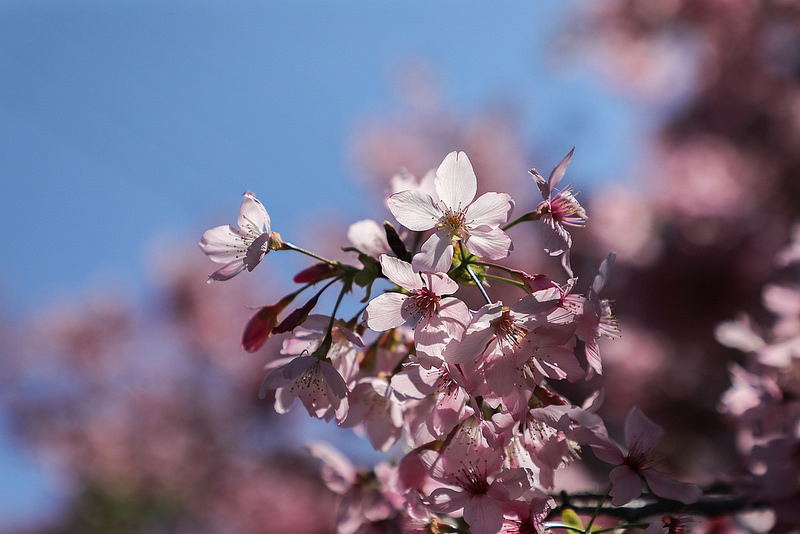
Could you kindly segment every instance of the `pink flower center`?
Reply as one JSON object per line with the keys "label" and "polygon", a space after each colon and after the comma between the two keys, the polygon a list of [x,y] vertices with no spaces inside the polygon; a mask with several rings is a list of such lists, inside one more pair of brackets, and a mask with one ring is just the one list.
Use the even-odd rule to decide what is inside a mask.
{"label": "pink flower center", "polygon": [[412,298],[417,309],[417,313],[424,315],[429,317],[436,314],[437,310],[437,303],[441,300],[441,296],[437,295],[430,289],[426,287],[412,291]]}
{"label": "pink flower center", "polygon": [[465,228],[466,221],[464,212],[460,210],[456,211],[448,208],[444,212],[443,216],[439,219],[438,228],[447,232],[454,237],[460,237],[462,232]]}
{"label": "pink flower center", "polygon": [[490,325],[494,330],[498,338],[498,342],[503,346],[514,347],[518,346],[520,342],[528,332],[526,328],[518,323],[506,307],[501,316],[491,321]]}
{"label": "pink flower center", "polygon": [[568,226],[583,227],[586,223],[587,217],[584,209],[577,200],[570,189],[565,189],[557,194],[550,202],[549,212],[555,221]]}

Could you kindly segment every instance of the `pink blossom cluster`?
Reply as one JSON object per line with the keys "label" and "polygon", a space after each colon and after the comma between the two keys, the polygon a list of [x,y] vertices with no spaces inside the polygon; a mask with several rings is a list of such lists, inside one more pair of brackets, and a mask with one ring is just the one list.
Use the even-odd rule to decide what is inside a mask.
{"label": "pink blossom cluster", "polygon": [[795,226],[792,243],[776,256],[776,266],[791,275],[785,281],[768,284],[762,294],[764,307],[774,316],[773,324],[763,328],[747,316],[720,324],[715,333],[721,343],[742,351],[749,356],[743,364],[730,363],[731,385],[721,399],[720,408],[736,426],[738,448],[748,472],[739,482],[745,489],[749,499],[769,506],[775,512],[777,525],[800,525],[800,508],[796,505],[800,492],[800,379],[800,253],[800,226]]}
{"label": "pink blossom cluster", "polygon": [[[597,410],[603,394],[598,390],[578,406],[559,393],[559,384],[582,382],[603,372],[600,339],[617,337],[620,332],[609,301],[600,296],[611,274],[615,254],[609,254],[582,295],[571,265],[572,229],[586,225],[588,215],[570,188],[557,189],[573,154],[572,150],[545,179],[535,170],[529,171],[543,199],[520,217],[509,220],[516,203],[509,194],[491,191],[478,195],[478,178],[466,153],[452,152],[420,181],[407,173],[398,176],[386,204],[399,226],[361,220],[347,231],[357,265],[331,260],[273,236],[265,209],[250,191],[245,194],[238,228],[219,227],[206,233],[200,245],[212,260],[226,265],[211,278],[218,281],[258,265],[268,250],[295,250],[316,260],[294,278],[301,287],[273,305],[258,308],[245,327],[242,346],[256,352],[272,335],[283,335],[281,355],[267,364],[259,395],[274,394],[274,410],[284,414],[297,402],[313,417],[359,430],[376,450],[394,454],[395,460],[361,472],[335,450],[320,444],[309,449],[323,462],[323,475],[330,489],[343,497],[336,528],[345,534],[375,531],[388,522],[404,532],[468,531],[477,534],[536,532],[565,526],[553,518],[565,509],[553,500],[558,474],[588,451],[610,466],[608,492],[595,500],[596,511],[585,530],[608,505],[621,508],[642,497],[683,506],[699,500],[702,491],[653,469],[659,463],[654,448],[663,431],[636,408],[628,414],[624,447],[614,442]],[[513,252],[512,229],[527,222],[540,226],[544,254],[561,258],[561,273],[552,277],[506,265]],[[321,294],[338,283],[341,287],[331,314],[314,314]],[[360,293],[363,307],[350,317],[339,316],[345,296]],[[306,303],[288,312],[291,303],[304,291],[322,285]],[[503,301],[490,296],[496,287],[512,287],[517,295]],[[470,308],[465,297],[478,291],[486,304]],[[643,528],[647,523],[626,524]]]}

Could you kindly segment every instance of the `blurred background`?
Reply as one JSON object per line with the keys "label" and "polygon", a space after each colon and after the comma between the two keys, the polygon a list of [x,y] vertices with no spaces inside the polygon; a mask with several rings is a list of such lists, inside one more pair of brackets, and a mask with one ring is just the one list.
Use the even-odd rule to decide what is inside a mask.
{"label": "blurred background", "polygon": [[[0,0],[0,223],[5,248],[0,263],[0,532],[331,532],[334,501],[301,446],[311,439],[328,439],[365,466],[377,459],[354,435],[300,414],[277,417],[268,401],[256,400],[264,366],[280,347],[279,338],[254,355],[238,348],[249,307],[274,303],[291,288],[291,275],[307,263],[289,255],[272,255],[255,271],[220,285],[204,283],[214,266],[196,247],[204,229],[235,221],[243,192],[251,188],[266,205],[275,231],[298,245],[340,258],[348,224],[364,218],[389,218],[383,201],[392,175],[402,166],[420,177],[453,149],[468,152],[482,189],[511,192],[520,211],[536,208],[538,192],[526,171],[535,166],[545,175],[574,145],[576,152],[566,177],[589,212],[589,227],[573,232],[579,289],[584,292],[602,257],[617,252],[617,268],[604,297],[614,298],[624,337],[601,345],[606,371],[597,381],[608,393],[602,412],[616,432],[633,404],[669,430],[663,450],[676,472],[708,482],[740,471],[729,426],[717,412],[719,397],[729,384],[726,364],[741,357],[713,340],[714,326],[745,309],[759,317],[761,286],[779,276],[771,258],[785,244],[800,207],[800,20],[796,2],[743,0],[617,0],[480,5],[451,1],[424,3],[189,1]],[[559,275],[538,250],[538,232],[520,226],[512,234],[516,247],[509,266]],[[563,387],[577,403],[590,391]]]}

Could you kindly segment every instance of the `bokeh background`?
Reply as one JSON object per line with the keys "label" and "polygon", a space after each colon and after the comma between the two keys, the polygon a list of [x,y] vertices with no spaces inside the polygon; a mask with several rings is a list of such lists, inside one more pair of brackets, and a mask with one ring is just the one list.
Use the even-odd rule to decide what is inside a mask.
{"label": "bokeh background", "polygon": [[[193,1],[0,1],[0,225],[4,237],[0,266],[0,532],[331,532],[334,501],[301,446],[310,439],[328,439],[365,465],[376,458],[353,434],[300,415],[278,418],[267,401],[256,400],[263,366],[280,346],[280,339],[254,355],[237,348],[249,307],[273,303],[284,294],[304,260],[277,253],[252,273],[222,284],[204,284],[213,267],[196,246],[204,229],[235,220],[242,193],[251,188],[266,205],[276,230],[295,243],[336,256],[351,222],[389,217],[382,200],[400,165],[420,176],[453,149],[467,150],[482,188],[510,192],[521,210],[535,207],[538,193],[526,171],[533,166],[545,173],[575,145],[567,177],[589,210],[589,228],[576,231],[574,263],[585,288],[601,258],[616,250],[619,261],[606,297],[614,298],[624,338],[602,345],[606,360],[604,417],[618,427],[634,403],[669,430],[664,449],[675,471],[708,482],[740,471],[730,429],[716,407],[729,382],[726,364],[741,357],[714,341],[714,327],[745,309],[759,317],[762,284],[783,275],[772,264],[800,210],[800,24],[796,2],[743,0],[607,0],[592,2],[465,3]],[[528,271],[559,272],[538,253],[536,231],[513,234],[517,247],[509,263]],[[563,391],[580,401],[589,391],[566,387]]]}

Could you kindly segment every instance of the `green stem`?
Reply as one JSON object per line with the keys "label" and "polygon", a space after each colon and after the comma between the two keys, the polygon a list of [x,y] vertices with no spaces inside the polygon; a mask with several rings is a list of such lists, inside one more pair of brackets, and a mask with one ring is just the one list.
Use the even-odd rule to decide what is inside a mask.
{"label": "green stem", "polygon": [[586,533],[590,531],[592,526],[602,509],[603,505],[606,501],[610,494],[612,487],[613,486],[609,486],[607,490],[596,506],[588,523],[585,529]]}
{"label": "green stem", "polygon": [[284,248],[296,251],[311,257],[327,264],[332,265],[339,265],[339,262],[333,261],[316,254],[312,252],[297,246],[287,241],[283,241],[283,248]]}
{"label": "green stem", "polygon": [[469,275],[480,291],[485,300],[487,304],[491,304],[492,302],[487,293],[483,285],[480,281],[477,276],[471,268],[468,263],[465,267]]}
{"label": "green stem", "polygon": [[629,523],[615,526],[611,527],[607,527],[600,529],[592,531],[592,534],[596,534],[623,529],[637,528],[640,529],[646,529],[651,524],[644,522],[638,522],[636,523]]}
{"label": "green stem", "polygon": [[538,210],[526,214],[505,225],[501,230],[505,231],[513,227],[522,222],[540,220],[542,213]]}
{"label": "green stem", "polygon": [[487,279],[498,281],[510,284],[515,286],[521,289],[525,289],[525,285],[521,282],[498,276],[483,273],[483,277]]}

